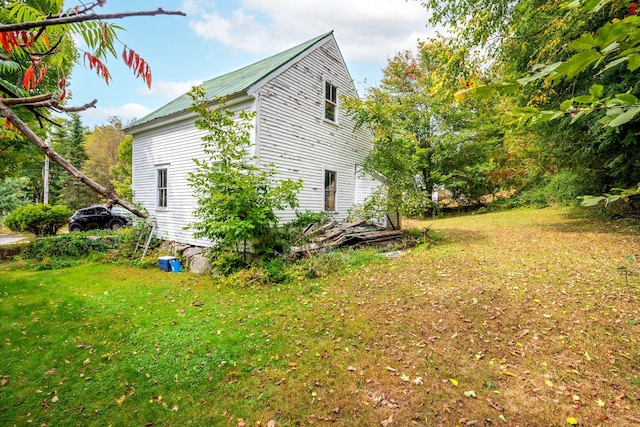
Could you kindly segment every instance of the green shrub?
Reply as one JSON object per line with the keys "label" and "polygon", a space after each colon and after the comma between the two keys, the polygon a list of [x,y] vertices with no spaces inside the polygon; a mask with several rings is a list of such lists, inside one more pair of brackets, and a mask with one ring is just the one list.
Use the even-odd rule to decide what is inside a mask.
{"label": "green shrub", "polygon": [[270,284],[276,284],[289,282],[291,280],[291,276],[288,270],[288,264],[281,258],[275,258],[270,260],[269,260],[262,265],[262,270],[264,271],[265,275],[266,282]]}
{"label": "green shrub", "polygon": [[30,243],[22,254],[23,258],[40,260],[49,259],[72,258],[76,259],[88,255],[98,253],[104,253],[115,247],[115,238],[107,236],[96,236],[94,232],[90,235],[84,233],[71,233],[59,236],[37,239]]}
{"label": "green shrub", "polygon": [[18,207],[4,219],[4,223],[10,230],[18,232],[28,232],[33,234],[37,237],[42,236],[54,236],[60,228],[66,224],[72,213],[70,209],[62,205],[55,205],[33,204]]}
{"label": "green shrub", "polygon": [[579,201],[578,196],[592,193],[597,185],[597,179],[594,173],[590,171],[572,171],[566,170],[549,177],[537,186],[521,193],[519,199],[522,205],[537,207],[544,207],[552,205],[565,206],[575,206],[579,205]]}
{"label": "green shrub", "polygon": [[119,258],[131,259],[135,256],[141,256],[148,239],[150,244],[147,249],[152,251],[160,246],[161,240],[154,235],[152,235],[150,241],[149,238],[149,233],[151,230],[151,224],[149,221],[135,220],[133,227],[124,227],[117,231],[117,246]]}
{"label": "green shrub", "polygon": [[415,192],[411,192],[404,195],[403,205],[401,209],[403,216],[407,218],[424,219],[437,216],[440,212],[438,204],[431,199],[431,194]]}
{"label": "green shrub", "polygon": [[210,258],[212,265],[216,271],[223,275],[227,276],[242,270],[245,265],[243,253],[231,251],[216,251]]}

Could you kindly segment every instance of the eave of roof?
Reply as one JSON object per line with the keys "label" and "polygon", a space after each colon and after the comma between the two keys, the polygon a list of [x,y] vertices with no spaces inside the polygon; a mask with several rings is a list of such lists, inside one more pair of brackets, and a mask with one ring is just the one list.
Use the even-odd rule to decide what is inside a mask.
{"label": "eave of roof", "polygon": [[[253,86],[278,69],[291,61],[306,51],[320,41],[332,35],[333,31],[331,31],[284,51],[240,69],[209,80],[202,83],[207,98],[212,100],[229,97],[245,93]],[[137,127],[160,119],[187,111],[193,102],[188,94],[184,94],[128,126],[129,129]]]}

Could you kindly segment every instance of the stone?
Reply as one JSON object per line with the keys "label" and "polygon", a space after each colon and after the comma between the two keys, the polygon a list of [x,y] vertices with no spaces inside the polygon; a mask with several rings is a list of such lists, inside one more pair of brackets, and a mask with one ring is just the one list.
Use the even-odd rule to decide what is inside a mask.
{"label": "stone", "polygon": [[200,247],[189,247],[185,250],[184,250],[183,254],[186,258],[190,258],[196,255],[198,255],[202,253],[202,248]]}
{"label": "stone", "polygon": [[189,270],[193,273],[200,275],[209,273],[212,268],[210,263],[207,257],[201,254],[195,254],[189,262]]}

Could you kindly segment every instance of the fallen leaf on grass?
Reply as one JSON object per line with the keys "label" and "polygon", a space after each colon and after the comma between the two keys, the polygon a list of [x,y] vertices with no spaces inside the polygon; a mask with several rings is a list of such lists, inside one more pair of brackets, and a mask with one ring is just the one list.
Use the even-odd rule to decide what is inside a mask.
{"label": "fallen leaf on grass", "polygon": [[403,373],[402,372],[401,379],[401,380],[405,382],[409,382],[410,381],[410,377],[407,375]]}
{"label": "fallen leaf on grass", "polygon": [[452,378],[449,378],[449,380],[453,385],[457,387],[459,383],[458,382],[458,381]]}
{"label": "fallen leaf on grass", "polygon": [[124,402],[126,398],[126,395],[122,395],[120,398],[116,398],[115,400],[119,407],[120,406],[124,403]]}
{"label": "fallen leaf on grass", "polygon": [[9,383],[10,379],[11,378],[7,376],[7,377],[2,378],[2,380],[0,382],[0,386],[4,387]]}
{"label": "fallen leaf on grass", "polygon": [[567,423],[571,425],[578,425],[578,423],[577,419],[572,417],[568,417],[567,419]]}
{"label": "fallen leaf on grass", "polygon": [[603,407],[605,406],[605,402],[600,399],[599,398],[596,402],[598,406]]}
{"label": "fallen leaf on grass", "polygon": [[382,421],[381,424],[384,427],[386,427],[392,423],[393,423],[393,414],[391,414],[389,418],[385,420]]}
{"label": "fallen leaf on grass", "polygon": [[503,371],[502,374],[505,375],[515,377],[517,377],[517,374],[514,373],[509,371]]}
{"label": "fallen leaf on grass", "polygon": [[469,390],[464,392],[465,397],[474,398],[478,397],[477,396],[474,390]]}
{"label": "fallen leaf on grass", "polygon": [[546,381],[545,379],[545,384],[550,387],[553,387],[554,386],[553,382],[547,379]]}
{"label": "fallen leaf on grass", "polygon": [[415,385],[421,385],[423,384],[423,380],[422,377],[417,377],[411,382]]}
{"label": "fallen leaf on grass", "polygon": [[57,395],[54,395],[51,400],[51,403],[54,403],[58,402],[59,398]]}
{"label": "fallen leaf on grass", "polygon": [[276,421],[274,420],[269,420],[267,424],[267,427],[275,427],[276,425]]}

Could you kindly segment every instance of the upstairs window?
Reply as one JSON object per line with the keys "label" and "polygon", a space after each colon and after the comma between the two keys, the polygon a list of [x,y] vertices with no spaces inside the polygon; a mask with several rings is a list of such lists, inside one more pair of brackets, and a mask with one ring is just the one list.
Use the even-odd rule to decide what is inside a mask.
{"label": "upstairs window", "polygon": [[333,122],[337,122],[337,87],[329,82],[325,82],[325,119]]}
{"label": "upstairs window", "polygon": [[324,183],[324,211],[331,212],[336,212],[336,187],[337,183],[336,176],[337,175],[335,171],[325,170]]}
{"label": "upstairs window", "polygon": [[161,168],[157,170],[157,208],[168,208],[168,168]]}

